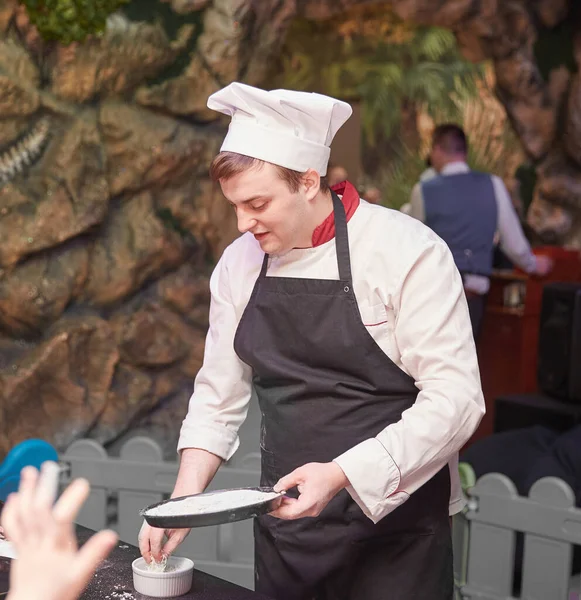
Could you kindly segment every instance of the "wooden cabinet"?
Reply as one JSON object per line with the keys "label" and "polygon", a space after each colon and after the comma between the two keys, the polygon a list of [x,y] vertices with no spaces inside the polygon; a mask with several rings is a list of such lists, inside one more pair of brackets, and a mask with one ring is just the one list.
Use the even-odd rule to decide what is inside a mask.
{"label": "wooden cabinet", "polygon": [[487,408],[487,412],[472,441],[492,433],[494,420],[494,399],[502,395],[522,393],[533,393],[537,391],[537,358],[543,287],[547,282],[564,281],[581,281],[581,255],[576,251],[553,247],[536,248],[535,253],[551,255],[555,262],[553,271],[545,278],[529,276],[519,271],[498,271],[493,274],[480,336],[477,345],[482,383]]}

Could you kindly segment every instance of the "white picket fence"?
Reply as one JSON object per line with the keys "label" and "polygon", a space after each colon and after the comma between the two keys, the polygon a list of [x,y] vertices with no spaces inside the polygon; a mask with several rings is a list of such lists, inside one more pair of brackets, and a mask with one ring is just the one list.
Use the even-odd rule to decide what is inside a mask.
{"label": "white picket fence", "polygon": [[520,497],[513,482],[504,475],[493,473],[481,477],[469,491],[469,503],[464,513],[455,518],[455,535],[456,577],[460,584],[460,597],[464,600],[512,600],[515,569],[515,547],[517,532],[524,533],[524,550],[519,598],[525,600],[581,600],[579,576],[571,577],[573,548],[581,544],[581,510],[575,507],[575,497],[570,487],[563,481],[550,477],[539,480],[533,485],[528,497]]}
{"label": "white picket fence", "polygon": [[[145,437],[134,437],[124,444],[118,457],[109,456],[104,448],[94,440],[84,439],[75,441],[59,459],[64,467],[63,486],[76,477],[85,477],[91,484],[91,492],[77,519],[78,524],[97,530],[107,527],[117,530],[121,541],[137,545],[138,533],[142,523],[139,511],[149,505],[168,498],[174,487],[178,470],[178,462],[164,462],[161,449],[157,443]],[[251,589],[254,585],[252,521],[242,521],[219,526],[194,529],[180,547],[179,553],[195,560],[196,568]],[[219,489],[259,485],[260,473],[258,468],[238,468],[222,466],[208,489]],[[253,464],[255,457],[249,454],[244,461]]]}
{"label": "white picket fence", "polygon": [[[490,474],[480,478],[469,492],[469,507],[454,519],[455,573],[458,585],[457,597],[463,600],[513,600],[513,580],[516,531],[525,533],[522,586],[519,598],[523,600],[581,600],[578,580],[571,580],[572,545],[581,545],[581,510],[576,508],[573,492],[563,481],[552,478],[542,479],[534,485],[528,498],[518,496],[514,483],[500,474]],[[79,515],[79,523],[93,529],[111,527],[117,530],[123,542],[135,544],[142,521],[139,515],[139,509],[168,497],[173,489],[178,469],[178,462],[164,462],[159,444],[145,437],[135,437],[124,444],[118,457],[109,456],[102,446],[94,441],[85,439],[74,442],[60,458],[66,467],[65,483],[75,477],[86,477],[93,486],[90,497]],[[253,590],[253,549],[252,520],[213,527],[194,529],[178,552],[194,559],[197,568]],[[256,454],[250,453],[243,460],[242,467],[222,466],[209,489],[218,489],[259,485],[259,470]]]}

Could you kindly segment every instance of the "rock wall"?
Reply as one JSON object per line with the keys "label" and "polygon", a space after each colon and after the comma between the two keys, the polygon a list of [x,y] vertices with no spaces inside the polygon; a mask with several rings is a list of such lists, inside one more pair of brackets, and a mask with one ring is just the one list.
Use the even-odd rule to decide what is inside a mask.
{"label": "rock wall", "polygon": [[[236,233],[232,212],[208,177],[208,167],[221,142],[225,124],[205,108],[208,95],[234,79],[263,85],[269,60],[276,54],[292,17],[325,18],[366,0],[165,0],[177,14],[199,16],[200,28],[185,24],[171,39],[160,24],[131,22],[115,14],[104,36],[63,48],[43,41],[29,24],[24,10],[13,0],[0,0],[0,313],[0,453],[22,439],[38,435],[63,448],[78,437],[91,436],[106,444],[141,426],[157,434],[171,455],[195,375],[201,363],[208,308],[208,277],[211,265]],[[571,19],[574,0],[511,0],[483,2],[468,0],[392,0],[389,4],[403,19],[452,29],[470,60],[492,59],[496,71],[497,91],[530,159],[538,165],[538,183],[528,222],[548,241],[581,246],[581,81],[578,73],[559,65],[543,76],[535,54],[535,42],[543,32]],[[176,77],[163,77],[169,67],[185,57],[187,65]],[[581,31],[575,22],[574,61],[581,63]]]}
{"label": "rock wall", "polygon": [[218,150],[223,132],[205,108],[206,97],[220,85],[200,64],[212,64],[195,53],[188,71],[176,82],[148,87],[145,83],[163,72],[185,49],[194,31],[184,26],[172,41],[159,25],[131,23],[118,15],[112,18],[105,37],[66,47],[45,44],[31,29],[21,8],[5,1],[0,11],[0,283],[0,454],[25,437],[40,436],[64,448],[77,437],[90,436],[108,444],[133,427],[147,424],[174,453],[175,439],[195,374],[201,365],[209,302],[208,278],[212,262],[235,235],[234,215],[208,177],[208,165]]}

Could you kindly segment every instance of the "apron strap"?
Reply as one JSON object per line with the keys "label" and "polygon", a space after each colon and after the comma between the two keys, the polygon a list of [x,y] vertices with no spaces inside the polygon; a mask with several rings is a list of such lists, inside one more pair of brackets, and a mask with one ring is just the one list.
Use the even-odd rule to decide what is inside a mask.
{"label": "apron strap", "polygon": [[262,278],[266,277],[267,270],[268,266],[269,254],[265,253],[260,273],[259,278],[263,279]]}
{"label": "apron strap", "polygon": [[335,231],[335,237],[339,276],[340,280],[350,282],[352,278],[348,237],[348,230],[345,212],[343,204],[336,193],[331,190],[334,207]]}
{"label": "apron strap", "polygon": [[[348,237],[347,221],[343,204],[335,192],[331,190],[334,210],[335,230],[335,240],[339,277],[341,281],[351,282],[352,278]],[[268,265],[269,255],[265,253],[259,278],[266,277]]]}

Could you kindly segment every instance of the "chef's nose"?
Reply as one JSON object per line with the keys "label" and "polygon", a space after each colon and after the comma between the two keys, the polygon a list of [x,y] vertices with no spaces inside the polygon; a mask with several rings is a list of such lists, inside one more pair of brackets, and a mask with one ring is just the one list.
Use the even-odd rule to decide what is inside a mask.
{"label": "chef's nose", "polygon": [[238,229],[240,233],[244,233],[254,228],[257,222],[256,219],[247,214],[243,209],[239,208],[237,211],[237,223]]}

